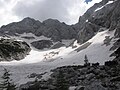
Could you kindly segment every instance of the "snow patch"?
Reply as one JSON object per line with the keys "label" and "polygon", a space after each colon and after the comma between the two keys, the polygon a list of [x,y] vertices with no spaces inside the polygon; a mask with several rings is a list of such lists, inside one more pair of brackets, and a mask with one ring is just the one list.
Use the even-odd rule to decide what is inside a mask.
{"label": "snow patch", "polygon": [[[28,56],[24,59],[20,61],[2,62],[0,62],[0,66],[7,68],[10,72],[11,73],[11,77],[10,78],[18,85],[26,83],[29,81],[33,81],[36,79],[34,78],[28,78],[28,74],[29,75],[33,73],[42,74],[40,73],[49,72],[42,78],[48,78],[50,73],[51,73],[50,70],[59,67],[69,65],[80,65],[84,64],[84,57],[86,54],[90,63],[94,63],[99,62],[100,64],[104,64],[104,62],[108,60],[112,60],[113,58],[114,57],[109,57],[110,54],[114,52],[108,50],[112,47],[114,39],[111,41],[109,46],[104,45],[104,41],[106,36],[114,37],[114,31],[105,30],[107,31],[105,31],[99,32],[91,39],[86,42],[86,43],[89,42],[91,43],[87,48],[80,51],[79,52],[75,51],[75,50],[83,45],[85,44],[83,44],[79,45],[76,40],[74,43],[74,45],[77,47],[73,48],[72,46],[68,47],[62,47],[58,49],[53,49],[46,51],[38,51],[32,50]],[[0,67],[0,71],[2,74],[2,70]]]}
{"label": "snow patch", "polygon": [[107,1],[109,2],[104,5],[98,8],[93,12],[95,12],[102,9],[103,8],[107,5],[113,3],[115,1]]}
{"label": "snow patch", "polygon": [[76,86],[73,86],[69,87],[69,90],[75,90],[76,88]]}
{"label": "snow patch", "polygon": [[88,19],[85,21],[88,22]]}

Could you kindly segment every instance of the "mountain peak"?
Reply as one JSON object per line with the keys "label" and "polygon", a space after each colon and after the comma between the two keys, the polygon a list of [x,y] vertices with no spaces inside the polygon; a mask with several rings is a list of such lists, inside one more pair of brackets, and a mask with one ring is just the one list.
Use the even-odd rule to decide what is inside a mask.
{"label": "mountain peak", "polygon": [[27,17],[25,18],[20,22],[22,22],[26,24],[34,23],[35,22],[39,22],[40,24],[40,21],[38,20],[32,19],[34,18]]}
{"label": "mountain peak", "polygon": [[42,22],[45,24],[51,24],[49,23],[53,24],[60,23],[57,19],[50,19],[52,18],[48,19]]}
{"label": "mountain peak", "polygon": [[26,17],[21,21],[24,21],[33,20],[31,21],[36,20],[30,17]]}

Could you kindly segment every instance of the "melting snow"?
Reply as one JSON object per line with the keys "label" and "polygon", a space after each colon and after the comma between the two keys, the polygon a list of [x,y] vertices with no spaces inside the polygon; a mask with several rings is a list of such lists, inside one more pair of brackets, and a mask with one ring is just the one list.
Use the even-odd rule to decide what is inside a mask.
{"label": "melting snow", "polygon": [[[29,81],[33,81],[35,79],[31,79],[26,76],[30,75],[32,73],[37,73],[37,74],[45,72],[49,72],[44,78],[48,78],[46,77],[49,76],[50,72],[50,70],[55,68],[58,67],[68,65],[75,65],[84,64],[84,56],[87,55],[89,60],[89,62],[93,63],[98,62],[103,65],[106,60],[111,60],[114,58],[108,56],[114,51],[109,51],[113,43],[113,41],[111,41],[111,45],[108,46],[104,45],[103,41],[105,40],[105,36],[109,36],[113,37],[115,32],[106,30],[107,31],[103,31],[96,34],[93,38],[86,42],[90,42],[92,44],[87,47],[87,48],[82,50],[78,52],[75,50],[86,44],[82,44],[82,45],[77,44],[77,41],[74,42],[75,48],[69,47],[62,47],[58,49],[54,49],[46,51],[38,51],[32,50],[28,56],[24,59],[20,61],[2,62],[0,62],[0,66],[8,69],[12,75],[11,74],[11,79],[18,85],[25,83]],[[0,68],[0,73],[2,70],[2,68]]]}
{"label": "melting snow", "polygon": [[88,22],[88,19],[85,21]]}
{"label": "melting snow", "polygon": [[115,1],[108,1],[108,3],[103,6],[100,7],[95,10],[95,12],[102,9],[103,8],[107,5],[113,3]]}

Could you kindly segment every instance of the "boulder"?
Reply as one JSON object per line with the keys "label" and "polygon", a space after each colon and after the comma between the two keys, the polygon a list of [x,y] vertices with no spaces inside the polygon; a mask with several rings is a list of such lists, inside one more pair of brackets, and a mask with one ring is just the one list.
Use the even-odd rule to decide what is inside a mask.
{"label": "boulder", "polygon": [[17,41],[12,39],[7,39],[1,38],[0,41],[0,61],[9,61],[16,60],[20,60],[24,58],[25,58],[26,54],[27,56],[31,50],[29,45],[25,42],[21,41]]}
{"label": "boulder", "polygon": [[50,48],[51,46],[52,45],[53,45],[52,41],[48,40],[38,40],[40,41],[35,41],[31,43],[32,46],[37,48],[38,49]]}

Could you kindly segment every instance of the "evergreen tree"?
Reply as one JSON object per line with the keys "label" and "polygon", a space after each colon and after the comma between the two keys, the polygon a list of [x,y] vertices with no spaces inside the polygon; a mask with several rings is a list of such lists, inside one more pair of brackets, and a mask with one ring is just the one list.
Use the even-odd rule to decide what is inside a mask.
{"label": "evergreen tree", "polygon": [[90,65],[87,55],[85,55],[84,59],[85,57],[84,61],[84,63],[85,61],[84,66],[89,66]]}
{"label": "evergreen tree", "polygon": [[68,90],[69,86],[68,87],[68,82],[65,80],[63,72],[60,70],[58,75],[57,78],[56,83],[55,87],[56,85],[56,90]]}
{"label": "evergreen tree", "polygon": [[3,81],[0,85],[0,90],[15,90],[15,85],[9,82],[11,81],[11,80],[9,76],[10,76],[10,75],[9,71],[5,68],[4,69],[4,73],[2,77],[0,77],[4,80]]}

